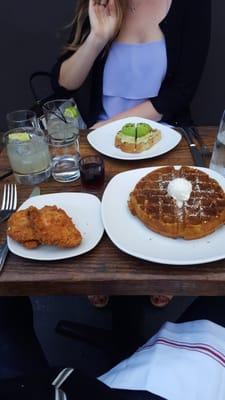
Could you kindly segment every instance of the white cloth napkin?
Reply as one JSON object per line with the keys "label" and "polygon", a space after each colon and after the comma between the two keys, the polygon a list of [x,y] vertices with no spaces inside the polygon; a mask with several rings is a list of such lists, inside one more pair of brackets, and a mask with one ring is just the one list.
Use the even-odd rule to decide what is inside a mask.
{"label": "white cloth napkin", "polygon": [[190,322],[178,324],[167,322],[156,335],[151,338],[144,346],[138,349],[136,353],[99,378],[103,382],[112,388],[117,388],[135,390],[146,390],[170,400],[225,400],[225,328],[206,320]]}

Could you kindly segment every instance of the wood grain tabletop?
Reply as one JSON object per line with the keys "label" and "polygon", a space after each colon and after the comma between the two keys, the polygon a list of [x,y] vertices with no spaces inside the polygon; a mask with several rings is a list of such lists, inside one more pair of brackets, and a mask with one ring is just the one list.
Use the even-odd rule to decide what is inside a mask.
{"label": "wood grain tabletop", "polygon": [[[93,294],[126,295],[167,294],[176,295],[225,295],[225,260],[199,265],[193,265],[177,266],[161,264],[142,260],[124,253],[111,242],[105,232],[102,239],[94,249],[87,253],[73,258],[57,261],[36,261],[19,257],[9,252],[4,269],[0,277],[0,295],[42,295],[65,294]],[[104,157],[106,174],[105,187],[113,176],[120,172],[137,168],[167,165],[193,165],[193,161],[186,142],[183,138],[176,148],[165,154],[152,159],[133,161],[116,160],[108,157]],[[77,192],[84,191],[79,180],[74,182],[65,184],[59,183],[50,178],[47,182],[40,184],[41,194],[49,194],[59,192]],[[201,127],[200,131],[204,142],[212,149],[216,132],[216,127]],[[83,131],[80,140],[81,156],[97,153],[90,146],[86,138],[87,132]],[[18,185],[18,206],[29,196],[32,188],[28,186]],[[4,151],[0,154],[1,172],[9,167],[7,157]],[[3,183],[14,182],[13,174],[5,179],[0,180],[0,199],[2,195]],[[5,239],[6,223],[1,223],[0,228],[1,241]],[[104,188],[95,194],[101,199]]]}

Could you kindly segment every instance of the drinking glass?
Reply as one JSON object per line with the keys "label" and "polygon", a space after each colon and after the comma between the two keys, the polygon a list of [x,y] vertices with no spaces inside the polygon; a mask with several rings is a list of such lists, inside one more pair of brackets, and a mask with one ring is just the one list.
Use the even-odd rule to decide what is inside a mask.
{"label": "drinking glass", "polygon": [[75,102],[71,99],[61,99],[59,100],[55,100],[45,103],[43,107],[48,135],[49,147],[52,159],[52,175],[55,180],[61,182],[70,182],[80,178],[79,162],[80,158],[79,147],[79,128],[78,113]]}
{"label": "drinking glass", "polygon": [[16,128],[8,131],[5,135],[5,141],[7,153],[15,178],[18,183],[35,185],[49,178],[51,171],[51,163],[47,139],[42,130],[38,128],[24,127],[22,128]]}
{"label": "drinking glass", "polygon": [[37,117],[36,113],[30,110],[17,110],[15,111],[9,112],[6,116],[8,127],[10,129],[22,127],[38,127],[39,126]]}
{"label": "drinking glass", "polygon": [[209,168],[210,168],[216,171],[222,175],[225,176],[225,112],[224,110],[221,120],[215,143],[214,144],[212,156],[210,162]]}
{"label": "drinking glass", "polygon": [[85,188],[89,190],[95,190],[100,189],[104,182],[105,173],[104,168],[104,163],[103,158],[97,155],[82,157],[79,163],[80,168],[80,172],[81,182],[84,187]]}

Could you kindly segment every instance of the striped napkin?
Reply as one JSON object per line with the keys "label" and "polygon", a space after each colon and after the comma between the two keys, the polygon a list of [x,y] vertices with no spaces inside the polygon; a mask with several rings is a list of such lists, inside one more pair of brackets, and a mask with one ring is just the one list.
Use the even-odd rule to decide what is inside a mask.
{"label": "striped napkin", "polygon": [[119,364],[107,373],[98,378],[100,381],[113,388],[137,390],[145,390],[170,400],[225,400],[225,328],[206,320],[190,322],[178,324],[168,322],[164,324],[160,331],[149,340],[130,357]]}

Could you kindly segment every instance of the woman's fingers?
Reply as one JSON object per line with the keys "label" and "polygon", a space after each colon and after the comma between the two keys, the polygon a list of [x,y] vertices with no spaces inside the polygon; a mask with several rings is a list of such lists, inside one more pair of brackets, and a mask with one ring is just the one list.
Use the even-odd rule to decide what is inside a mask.
{"label": "woman's fingers", "polygon": [[109,0],[107,5],[108,5],[109,14],[111,15],[115,15],[116,13],[116,11],[115,0]]}
{"label": "woman's fingers", "polygon": [[95,9],[96,16],[97,16],[100,21],[102,17],[103,18],[106,14],[106,8],[100,5],[96,5],[94,9]]}
{"label": "woman's fingers", "polygon": [[89,15],[91,27],[92,32],[94,33],[96,37],[100,38],[102,40],[106,43],[114,36],[117,23],[117,16],[115,4],[115,0],[90,0],[89,5]]}

